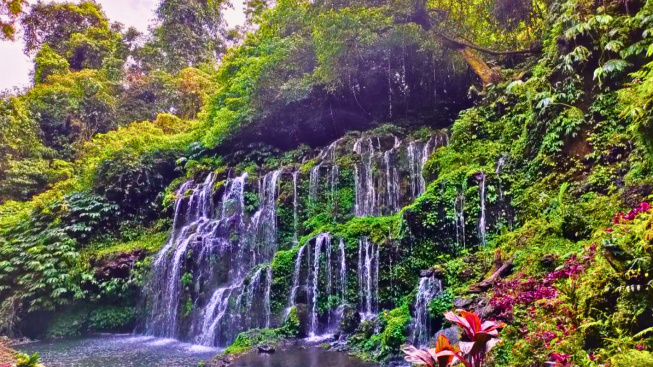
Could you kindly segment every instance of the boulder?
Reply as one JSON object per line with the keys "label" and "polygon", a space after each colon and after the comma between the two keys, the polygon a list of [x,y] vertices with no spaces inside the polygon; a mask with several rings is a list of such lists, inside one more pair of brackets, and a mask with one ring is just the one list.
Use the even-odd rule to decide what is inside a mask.
{"label": "boulder", "polygon": [[294,307],[296,307],[297,315],[299,322],[298,338],[303,338],[309,336],[310,322],[310,318],[307,305],[305,304],[298,304]]}
{"label": "boulder", "polygon": [[126,253],[120,253],[110,258],[104,258],[91,261],[91,265],[95,268],[95,276],[97,280],[122,279],[129,277],[130,273],[136,262],[144,259],[146,255],[145,250],[136,250]]}
{"label": "boulder", "polygon": [[275,353],[275,348],[268,345],[260,345],[262,346],[258,346],[257,351],[258,349],[258,353],[271,354]]}
{"label": "boulder", "polygon": [[343,308],[342,314],[342,319],[339,325],[340,329],[343,334],[350,334],[356,331],[359,326],[361,322],[361,317],[354,307],[348,305]]}

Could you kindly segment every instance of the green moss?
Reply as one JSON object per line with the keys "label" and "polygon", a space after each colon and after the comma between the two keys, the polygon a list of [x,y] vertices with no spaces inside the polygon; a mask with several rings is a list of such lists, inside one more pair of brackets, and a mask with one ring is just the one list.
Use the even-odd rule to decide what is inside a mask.
{"label": "green moss", "polygon": [[379,317],[381,326],[383,330],[381,334],[381,343],[382,353],[385,354],[397,353],[401,345],[405,344],[407,333],[407,328],[411,320],[409,308],[407,304],[389,311],[382,312]]}
{"label": "green moss", "polygon": [[239,355],[244,353],[259,345],[268,344],[266,345],[271,345],[277,342],[280,337],[275,329],[252,329],[238,334],[234,343],[224,350],[223,355]]}
{"label": "green moss", "polygon": [[56,314],[54,318],[50,323],[45,331],[44,338],[56,338],[71,337],[83,335],[86,331],[87,323],[88,323],[89,311],[87,307],[81,307],[62,313]]}
{"label": "green moss", "polygon": [[159,232],[138,234],[136,239],[124,242],[112,243],[108,241],[104,243],[97,243],[92,245],[86,249],[83,255],[85,257],[105,258],[110,257],[115,254],[124,253],[129,253],[135,250],[144,250],[148,253],[155,253],[164,245],[169,235],[168,230]]}
{"label": "green moss", "polygon": [[451,289],[447,288],[439,295],[433,299],[430,303],[428,307],[429,313],[432,318],[442,318],[443,313],[451,310],[454,306],[453,302],[454,300],[454,295]]}
{"label": "green moss", "polygon": [[278,314],[283,311],[287,304],[288,297],[290,292],[291,284],[294,272],[294,264],[298,252],[299,246],[297,246],[290,250],[282,251],[278,251],[275,255],[271,265],[272,267],[273,281],[271,289],[271,309],[273,313]]}
{"label": "green moss", "polygon": [[90,313],[88,321],[88,330],[94,332],[127,332],[132,331],[136,321],[139,316],[134,307],[130,306],[95,306]]}

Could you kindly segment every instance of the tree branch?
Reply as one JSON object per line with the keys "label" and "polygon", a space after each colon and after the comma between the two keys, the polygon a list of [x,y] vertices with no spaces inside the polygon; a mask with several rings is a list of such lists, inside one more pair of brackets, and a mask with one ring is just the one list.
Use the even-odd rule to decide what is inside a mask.
{"label": "tree branch", "polygon": [[521,55],[526,54],[535,53],[540,51],[540,47],[536,47],[529,49],[518,50],[500,51],[491,50],[477,45],[466,42],[461,40],[455,39],[443,33],[437,31],[433,31],[435,35],[455,45],[454,47],[461,48],[469,48],[484,53],[497,56],[508,55]]}

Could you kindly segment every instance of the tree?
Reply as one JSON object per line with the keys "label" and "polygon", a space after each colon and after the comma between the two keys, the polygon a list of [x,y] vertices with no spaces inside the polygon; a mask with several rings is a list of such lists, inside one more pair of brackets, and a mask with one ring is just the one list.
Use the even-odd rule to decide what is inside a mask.
{"label": "tree", "polygon": [[15,23],[24,10],[28,5],[27,0],[0,0],[0,40],[14,40],[16,31],[15,27]]}
{"label": "tree", "polygon": [[[485,39],[490,40],[495,44],[514,47],[518,45],[517,39],[526,38],[526,43],[534,43],[542,30],[537,28],[542,26],[544,22],[544,14],[548,4],[548,0],[530,0],[524,1],[502,0],[468,0],[460,2],[448,1],[410,0],[412,4],[412,12],[402,17],[398,17],[399,22],[414,22],[440,39],[443,46],[453,49],[460,53],[471,68],[485,84],[497,82],[503,77],[498,72],[490,68],[482,58],[478,56],[477,52],[496,56],[507,55],[527,54],[540,50],[537,46],[526,49],[517,50],[499,51],[484,47],[464,39]],[[490,8],[495,10],[493,15],[480,10]],[[525,37],[518,37],[520,33],[524,33]]]}
{"label": "tree", "polygon": [[65,3],[45,3],[38,1],[21,21],[24,30],[25,54],[32,54],[40,49],[45,43],[62,56],[66,53],[68,44],[73,34],[77,33],[81,34],[85,33],[91,28],[109,28],[109,22],[97,3],[90,1],[84,1],[79,4]]}
{"label": "tree", "polygon": [[222,11],[228,5],[228,0],[163,0],[157,9],[158,25],[152,30],[152,40],[146,45],[148,57],[148,61],[169,71],[176,72],[185,67],[207,62],[215,62],[218,55],[224,51],[225,22]]}

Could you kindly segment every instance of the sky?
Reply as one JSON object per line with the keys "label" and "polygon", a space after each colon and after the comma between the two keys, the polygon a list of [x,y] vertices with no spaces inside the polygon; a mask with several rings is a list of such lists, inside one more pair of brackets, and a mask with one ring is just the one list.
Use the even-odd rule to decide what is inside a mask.
{"label": "sky", "polygon": [[[30,73],[33,67],[31,59],[23,54],[23,43],[19,41],[14,42],[0,41],[0,91],[17,87],[30,86]],[[123,23],[127,28],[132,26],[145,33],[154,18],[154,12],[159,0],[96,0],[102,7],[110,20]],[[225,16],[230,27],[243,24],[245,19],[242,7],[242,0],[233,0],[234,8],[227,10]]]}

